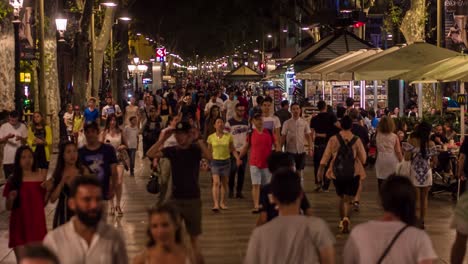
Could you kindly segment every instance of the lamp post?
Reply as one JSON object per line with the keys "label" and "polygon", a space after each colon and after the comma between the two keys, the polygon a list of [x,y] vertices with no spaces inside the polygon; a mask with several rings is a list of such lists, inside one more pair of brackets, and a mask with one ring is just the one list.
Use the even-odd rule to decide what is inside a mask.
{"label": "lamp post", "polygon": [[129,72],[133,74],[135,77],[135,92],[138,92],[138,88],[139,76],[140,73],[144,73],[148,70],[148,66],[145,64],[140,64],[140,60],[139,57],[134,57],[133,60],[133,64],[129,64],[128,67]]}
{"label": "lamp post", "polygon": [[65,32],[67,27],[67,20],[68,19],[64,18],[60,13],[55,20],[56,24],[56,28],[59,33],[59,42],[65,42],[64,35]]}
{"label": "lamp post", "polygon": [[122,14],[116,19],[111,28],[110,33],[110,51],[111,49],[110,58],[110,69],[109,76],[111,87],[111,89],[113,93],[113,97],[116,98],[120,98],[117,92],[117,90],[114,84],[114,58],[115,52],[114,54],[113,33],[113,26],[117,24],[118,24],[119,20],[126,22],[131,21],[131,19],[127,12],[122,12]]}
{"label": "lamp post", "polygon": [[14,18],[13,22],[14,30],[14,37],[15,45],[14,49],[15,63],[14,71],[15,69],[15,110],[22,114],[22,106],[21,97],[22,97],[20,81],[20,48],[19,31],[19,27],[21,22],[19,18],[20,9],[22,8],[23,4],[23,0],[10,0],[9,3],[13,7],[14,11]]}

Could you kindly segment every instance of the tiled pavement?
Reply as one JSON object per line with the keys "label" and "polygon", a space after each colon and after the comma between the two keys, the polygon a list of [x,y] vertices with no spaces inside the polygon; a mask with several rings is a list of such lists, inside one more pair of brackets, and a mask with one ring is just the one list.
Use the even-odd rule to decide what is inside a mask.
{"label": "tiled pavement", "polygon": [[[251,231],[254,227],[256,217],[250,213],[252,204],[250,199],[228,201],[229,210],[216,215],[211,212],[210,176],[203,173],[200,178],[203,197],[203,227],[204,233],[201,238],[201,246],[207,263],[222,263],[231,264],[241,263]],[[142,249],[146,241],[145,231],[147,222],[145,209],[155,202],[155,197],[145,192],[145,187],[149,173],[148,166],[143,166],[142,162],[138,162],[138,167],[135,178],[125,176],[125,182],[123,204],[124,216],[120,218],[113,218],[108,221],[122,231],[126,239],[129,255],[133,256]],[[441,259],[438,263],[449,263],[450,248],[454,237],[454,232],[449,229],[449,222],[453,205],[448,195],[442,195],[431,199],[429,204],[430,208],[426,222],[427,230],[431,237],[436,251]],[[336,207],[337,199],[333,191],[326,193],[312,193],[312,168],[309,164],[306,170],[306,191],[316,215],[325,219],[329,224],[331,229],[336,235],[338,256],[341,255],[342,248],[347,236],[339,234],[337,226],[338,220]],[[351,219],[354,224],[378,217],[382,213],[377,202],[376,182],[373,170],[369,170],[368,178],[365,183],[362,200],[362,207],[360,212],[353,215]],[[8,234],[8,213],[3,210],[0,214],[0,263],[15,263],[13,253],[7,248]],[[46,209],[49,227],[51,226],[54,205],[49,205]],[[250,194],[249,181],[246,180],[244,195],[249,198]]]}

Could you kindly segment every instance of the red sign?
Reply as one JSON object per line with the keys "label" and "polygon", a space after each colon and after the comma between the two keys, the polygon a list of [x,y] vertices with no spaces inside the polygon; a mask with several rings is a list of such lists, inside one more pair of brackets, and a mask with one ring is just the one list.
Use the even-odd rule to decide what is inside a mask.
{"label": "red sign", "polygon": [[156,57],[158,62],[164,62],[166,59],[167,51],[166,53],[166,48],[157,48],[156,53]]}

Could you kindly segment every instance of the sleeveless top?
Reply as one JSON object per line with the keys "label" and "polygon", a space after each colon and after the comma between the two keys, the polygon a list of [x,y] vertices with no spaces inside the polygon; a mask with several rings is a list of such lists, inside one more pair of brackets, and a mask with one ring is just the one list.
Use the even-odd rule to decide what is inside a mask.
{"label": "sleeveless top", "polygon": [[377,149],[379,153],[395,153],[395,146],[397,139],[397,135],[393,133],[386,134],[378,133],[377,132],[376,141]]}
{"label": "sleeveless top", "polygon": [[[148,249],[145,249],[145,264],[151,264],[150,257],[148,251]],[[192,264],[192,263],[189,257],[187,256],[185,260],[185,264]]]}
{"label": "sleeveless top", "polygon": [[106,133],[104,140],[105,143],[108,144],[109,144],[114,147],[115,151],[122,143],[122,137],[121,133],[115,134],[117,135],[112,136],[111,133]]}

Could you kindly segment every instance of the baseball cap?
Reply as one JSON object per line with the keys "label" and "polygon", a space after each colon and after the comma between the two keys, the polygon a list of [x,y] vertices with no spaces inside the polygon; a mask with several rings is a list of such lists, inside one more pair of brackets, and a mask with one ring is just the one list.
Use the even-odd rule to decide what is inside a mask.
{"label": "baseball cap", "polygon": [[84,130],[85,132],[90,129],[94,129],[98,131],[99,131],[99,124],[98,126],[97,122],[93,121],[91,122],[86,122],[84,126]]}
{"label": "baseball cap", "polygon": [[180,121],[182,122],[178,122],[175,129],[175,132],[189,132],[192,127],[191,126],[187,121]]}

